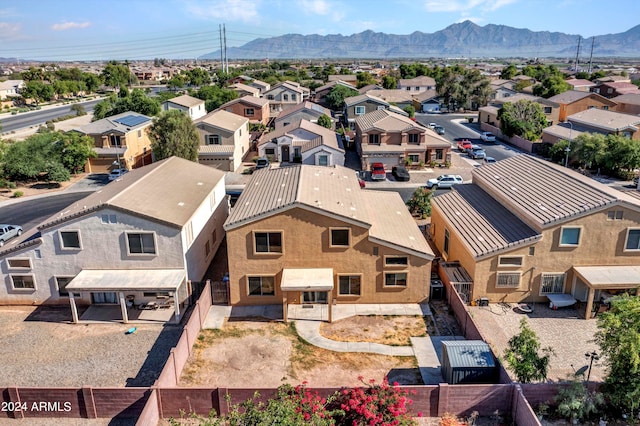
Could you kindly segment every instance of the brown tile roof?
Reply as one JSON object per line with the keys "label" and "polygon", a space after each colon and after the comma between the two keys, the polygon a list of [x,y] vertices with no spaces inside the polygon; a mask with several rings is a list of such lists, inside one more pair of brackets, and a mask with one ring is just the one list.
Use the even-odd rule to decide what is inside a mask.
{"label": "brown tile roof", "polygon": [[331,118],[331,110],[325,108],[320,105],[313,103],[309,101],[304,101],[284,110],[280,112],[276,118],[277,121],[282,119],[301,110],[305,109],[313,113],[318,116],[324,114]]}
{"label": "brown tile roof", "polygon": [[260,89],[241,83],[235,83],[231,85],[230,84],[229,88],[237,91],[241,91],[251,93],[255,96],[253,97],[259,97],[260,93]]}
{"label": "brown tile roof", "polygon": [[[132,131],[144,128],[152,124],[152,118],[132,111],[128,111],[123,113],[112,116],[92,122],[77,129],[81,133],[89,135],[100,135],[107,134],[111,132],[125,134]],[[128,125],[128,123],[137,123],[133,125]]]}
{"label": "brown tile roof", "polygon": [[416,129],[422,132],[426,131],[426,129],[410,119],[406,117],[387,110],[376,110],[369,113],[356,117],[355,121],[356,125],[363,131],[367,131],[373,129],[380,129],[388,131],[393,131],[400,132],[412,129]]}
{"label": "brown tile roof", "polygon": [[[254,173],[231,212],[224,226],[227,231],[282,212],[292,208],[305,208],[327,215],[335,216],[346,222],[369,229],[369,236],[383,244],[429,259],[433,258],[433,253],[400,197],[397,193],[388,193],[361,189],[353,170],[338,166],[331,167],[303,165],[263,169]],[[379,209],[382,204],[385,208]]]}
{"label": "brown tile roof", "polygon": [[[547,99],[554,102],[561,104],[570,104],[585,98],[591,97],[606,103],[610,103],[606,98],[598,94],[592,92],[588,92],[573,90],[569,90],[549,98]],[[613,105],[616,103],[611,103]]]}
{"label": "brown tile roof", "polygon": [[597,85],[593,82],[589,80],[583,79],[567,79],[569,80],[565,80],[565,82],[573,87],[592,87]]}
{"label": "brown tile roof", "polygon": [[189,108],[197,106],[205,103],[205,101],[188,95],[182,95],[177,97],[169,99],[165,102],[173,103],[179,105]]}
{"label": "brown tile roof", "polygon": [[640,93],[626,93],[613,98],[610,100],[619,104],[623,104],[640,105]]}
{"label": "brown tile roof", "polygon": [[367,94],[371,95],[384,100],[390,103],[412,102],[414,96],[409,91],[402,89],[375,89],[367,92]]}
{"label": "brown tile roof", "polygon": [[438,97],[437,91],[435,89],[431,89],[425,91],[418,94],[414,94],[413,97],[416,101],[421,102],[434,98]]}
{"label": "brown tile roof", "polygon": [[259,98],[254,96],[249,95],[245,95],[245,96],[235,99],[224,104],[219,107],[218,110],[222,110],[234,104],[239,103],[249,105],[254,107],[261,108],[265,105],[268,105],[269,101],[263,98]]}
{"label": "brown tile roof", "polygon": [[637,131],[640,124],[640,117],[636,115],[625,114],[612,111],[593,108],[568,116],[567,119],[572,122],[609,131],[619,131],[628,130]]}
{"label": "brown tile roof", "polygon": [[346,106],[350,106],[355,105],[368,100],[375,102],[388,107],[390,105],[382,99],[376,97],[368,94],[361,94],[363,95],[358,95],[350,97],[345,98],[344,101]]}
{"label": "brown tile roof", "polygon": [[[337,150],[344,151],[338,142],[338,136],[334,131],[304,119],[300,119],[288,125],[263,135],[258,145],[263,145],[269,142],[275,138],[290,134],[296,146],[301,146],[303,152],[321,144],[328,146]],[[303,138],[293,133],[299,129],[303,129],[308,133],[318,136],[311,138]]]}
{"label": "brown tile roof", "polygon": [[410,79],[400,79],[397,84],[401,87],[412,86],[434,86],[435,88],[436,82],[432,77],[424,76],[421,76]]}
{"label": "brown tile roof", "polygon": [[218,183],[224,179],[225,173],[210,167],[206,166],[177,157],[170,158],[133,170],[117,180],[110,183],[103,188],[80,200],[43,222],[38,228],[43,229],[72,219],[106,207],[116,209],[178,227],[184,226]]}
{"label": "brown tile roof", "polygon": [[220,109],[208,113],[204,116],[194,120],[194,124],[204,123],[227,131],[234,132],[246,124],[249,120],[242,116]]}

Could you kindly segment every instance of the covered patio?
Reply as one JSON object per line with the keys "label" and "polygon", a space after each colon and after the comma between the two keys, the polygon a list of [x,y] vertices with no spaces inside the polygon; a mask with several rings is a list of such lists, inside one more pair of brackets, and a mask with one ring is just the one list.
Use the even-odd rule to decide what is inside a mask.
{"label": "covered patio", "polygon": [[332,293],[334,286],[332,268],[310,268],[308,269],[283,269],[281,284],[281,290],[283,294],[283,319],[285,323],[288,321],[288,299],[287,297],[289,292],[302,292],[302,299],[303,303],[319,303],[327,306],[327,312],[328,322],[332,322],[332,308],[333,304],[332,297]]}
{"label": "covered patio", "polygon": [[574,297],[578,296],[576,293],[586,286],[587,290],[586,305],[584,313],[585,320],[592,318],[593,309],[596,298],[601,299],[597,302],[607,303],[607,300],[620,291],[635,291],[635,295],[640,295],[640,266],[586,266],[582,267],[574,267],[573,269],[576,275],[576,286],[574,290]]}
{"label": "covered patio", "polygon": [[[153,311],[160,308],[160,304],[154,300],[146,300],[144,295],[150,293],[160,293],[169,295],[161,305],[172,308],[174,319],[177,323],[181,319],[179,290],[185,281],[185,272],[181,269],[157,269],[152,270],[82,270],[66,287],[69,295],[73,321],[75,324],[80,322],[74,293],[87,292],[91,294],[92,303],[105,304],[102,306],[113,307],[119,305],[121,321],[128,324],[130,309],[135,308],[134,300],[137,296],[142,303],[138,306]],[[156,318],[164,317],[164,315],[151,315]],[[135,315],[138,319],[141,315]]]}

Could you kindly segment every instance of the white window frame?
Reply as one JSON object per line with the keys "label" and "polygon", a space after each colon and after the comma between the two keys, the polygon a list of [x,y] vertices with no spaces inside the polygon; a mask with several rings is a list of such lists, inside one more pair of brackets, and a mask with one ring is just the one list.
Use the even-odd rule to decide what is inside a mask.
{"label": "white window frame", "polygon": [[[247,275],[247,296],[252,297],[274,297],[276,293],[276,279],[274,275]],[[267,293],[266,295],[263,291],[263,282],[262,284],[264,278],[271,278],[273,281],[273,294]],[[250,281],[253,278],[260,278],[260,294],[251,294]]]}
{"label": "white window frame", "polygon": [[[522,272],[520,271],[511,271],[507,272],[497,272],[496,275],[496,280],[495,284],[496,288],[519,288],[521,284]],[[513,276],[511,277],[517,276],[518,280],[517,281],[517,285],[511,284],[500,284],[500,277],[502,277],[503,276]]]}
{"label": "white window frame", "polygon": [[[408,140],[407,138],[408,143],[415,144],[419,144],[420,142],[420,134],[418,133],[409,133],[408,136]],[[416,141],[412,141],[411,138],[414,137],[415,137]]]}
{"label": "white window frame", "polygon": [[386,107],[383,105],[379,105],[378,107],[377,105],[377,110],[386,110]]}
{"label": "white window frame", "polygon": [[[326,154],[318,154],[317,157],[317,165],[322,166],[329,166],[330,163],[329,158],[330,157],[329,155],[325,153]],[[326,164],[322,164],[321,160],[323,157],[326,161]]]}
{"label": "white window frame", "polygon": [[[409,256],[393,255],[385,255],[384,258],[384,263],[385,267],[400,267],[404,268],[408,267],[409,263]],[[389,263],[390,258],[391,259],[405,259],[405,263]]]}
{"label": "white window frame", "polygon": [[245,112],[244,110],[246,116],[254,116],[255,114],[255,109],[253,108],[245,108]]}
{"label": "white window frame", "polygon": [[206,145],[221,145],[221,139],[220,135],[208,134],[206,137]]}
{"label": "white window frame", "polygon": [[[358,297],[362,295],[362,274],[355,274],[342,273],[338,275],[337,283],[338,287],[338,295],[342,297]],[[340,290],[342,289],[340,280],[343,278],[349,278],[349,293],[344,293]],[[354,293],[351,291],[352,287],[351,279],[356,277],[359,281],[360,288],[358,293]]]}
{"label": "white window frame", "polygon": [[631,231],[635,231],[640,232],[640,228],[635,227],[633,228],[627,228],[624,245],[624,252],[640,252],[640,239],[639,241],[638,248],[627,248],[627,247],[629,240],[629,235]]}
{"label": "white window frame", "polygon": [[[155,232],[151,231],[141,231],[131,232],[127,231],[125,234],[127,254],[129,256],[141,256],[145,257],[154,256],[158,256],[158,251],[157,236]],[[130,248],[129,237],[131,235],[141,235],[143,234],[149,234],[153,236],[154,249],[154,253],[132,253]],[[144,245],[143,248],[144,250]]]}
{"label": "white window frame", "polygon": [[[253,254],[256,255],[284,255],[284,230],[257,230],[252,232],[253,248]],[[280,247],[280,251],[272,251],[269,242],[269,238],[268,234],[276,234],[276,233],[280,234],[281,243]],[[257,243],[256,238],[257,234],[267,234],[267,242],[268,250],[263,252],[263,251],[257,252]]]}
{"label": "white window frame", "polygon": [[607,220],[610,221],[615,221],[622,220],[624,215],[624,214],[623,210],[611,210],[607,212]]}
{"label": "white window frame", "polygon": [[[546,272],[541,274],[540,282],[539,295],[542,296],[549,294],[559,294],[564,293],[566,282],[566,274],[562,272]],[[555,282],[552,284],[551,291],[544,291],[545,284],[544,282],[545,278],[554,278],[562,277],[562,282],[561,286],[560,291],[554,291],[557,290],[553,287],[558,283]]]}
{"label": "white window frame", "polygon": [[365,106],[356,106],[355,105],[354,110],[355,115],[363,115],[366,113],[366,109]]}
{"label": "white window frame", "polygon": [[[22,257],[17,257],[15,258],[10,258],[6,259],[7,264],[7,268],[10,270],[14,270],[23,271],[31,270],[33,266],[32,267],[31,259],[27,257],[26,258]],[[22,266],[12,266],[10,262],[14,260],[19,261],[27,261],[29,265],[29,266],[26,267]]]}
{"label": "white window frame", "polygon": [[[74,229],[65,229],[63,230],[59,230],[58,234],[59,236],[60,246],[62,250],[71,251],[78,250],[82,250],[83,248],[82,240],[80,230]],[[62,235],[64,233],[76,233],[78,238],[78,247],[68,247],[64,245],[64,241]]]}
{"label": "white window frame", "polygon": [[68,278],[71,280],[76,277],[72,276],[58,275],[55,275],[54,278],[57,292],[58,290],[58,295],[61,297],[69,297],[69,293],[71,292],[65,290],[67,294],[65,295],[60,294],[60,289],[58,281],[59,278]]}
{"label": "white window frame", "polygon": [[[409,272],[406,270],[401,270],[403,271],[384,272],[383,279],[384,279],[383,286],[387,288],[407,288],[409,279],[408,281]],[[404,274],[404,278],[405,284],[389,284],[388,283],[387,277],[391,275],[395,275],[396,276],[395,281],[397,283],[398,279],[397,278],[398,275],[401,275]]]}
{"label": "white window frame", "polygon": [[117,215],[115,214],[102,214],[101,217],[101,223],[106,224],[112,224],[117,223]]}
{"label": "white window frame", "polygon": [[[36,280],[34,275],[32,274],[10,274],[10,275],[12,290],[17,291],[33,291],[37,289]],[[30,277],[33,283],[33,287],[15,287],[15,282],[14,277]]]}
{"label": "white window frame", "polygon": [[[351,246],[352,241],[351,236],[351,232],[350,228],[338,227],[332,227],[330,228],[329,229],[329,247],[334,248],[346,248]],[[347,240],[348,240],[346,245],[342,244],[337,244],[337,245],[333,243],[333,231],[347,231]]]}
{"label": "white window frame", "polygon": [[[514,267],[518,268],[522,267],[523,263],[524,256],[520,255],[506,255],[502,256],[498,256],[498,267]],[[503,263],[504,260],[509,259],[516,259],[517,257],[520,261],[519,264],[505,263]]]}
{"label": "white window frame", "polygon": [[[560,232],[558,244],[559,247],[576,247],[580,246],[580,243],[582,239],[583,233],[583,227],[581,226],[562,226]],[[576,244],[572,244],[562,243],[562,239],[563,235],[565,229],[577,229],[579,230],[578,241]]]}
{"label": "white window frame", "polygon": [[[381,145],[381,135],[377,133],[373,133],[368,135],[368,144],[373,145]],[[371,138],[375,137],[378,140],[376,141],[375,141]]]}

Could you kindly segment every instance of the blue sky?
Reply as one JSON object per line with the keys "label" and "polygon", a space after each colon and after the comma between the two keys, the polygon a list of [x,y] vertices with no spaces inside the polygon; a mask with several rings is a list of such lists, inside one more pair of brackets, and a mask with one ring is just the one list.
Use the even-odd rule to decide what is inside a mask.
{"label": "blue sky", "polygon": [[459,21],[470,20],[480,25],[495,24],[541,31],[556,31],[588,37],[626,31],[639,23],[640,3],[636,0],[615,0],[615,5],[597,0],[353,0],[40,0],[0,0],[0,57],[47,60],[143,59],[156,57],[175,58],[194,58],[219,48],[219,24],[226,24],[227,46],[240,46],[255,38],[266,38],[289,33],[310,34],[352,34],[367,30],[397,34],[407,34],[417,31],[433,33]]}

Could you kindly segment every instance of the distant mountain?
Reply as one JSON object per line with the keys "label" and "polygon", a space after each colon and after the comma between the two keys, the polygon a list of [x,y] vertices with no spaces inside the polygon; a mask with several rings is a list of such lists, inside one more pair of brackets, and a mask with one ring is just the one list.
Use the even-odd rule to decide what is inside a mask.
{"label": "distant mountain", "polygon": [[[450,26],[434,33],[414,32],[408,35],[397,35],[374,32],[370,30],[348,36],[338,35],[312,35],[288,34],[276,37],[256,39],[240,47],[227,48],[227,58],[232,59],[265,59],[338,58],[417,58],[440,57],[556,57],[575,56],[579,34],[573,35],[558,32],[534,31],[493,24],[479,26],[470,21],[464,21]],[[595,37],[594,56],[640,57],[640,25],[618,34],[609,34]],[[591,39],[582,39],[580,58],[588,57],[591,49]],[[220,59],[220,50],[201,56],[202,59]]]}

